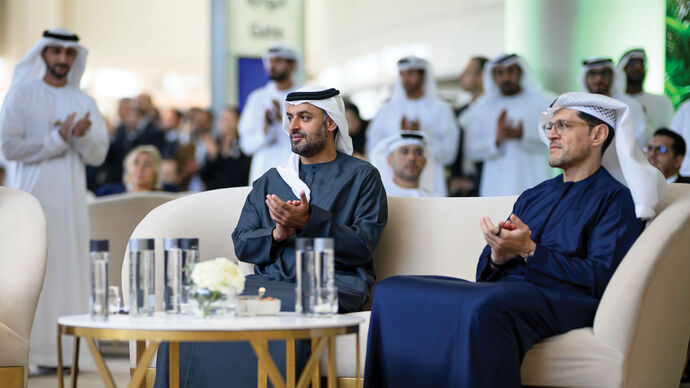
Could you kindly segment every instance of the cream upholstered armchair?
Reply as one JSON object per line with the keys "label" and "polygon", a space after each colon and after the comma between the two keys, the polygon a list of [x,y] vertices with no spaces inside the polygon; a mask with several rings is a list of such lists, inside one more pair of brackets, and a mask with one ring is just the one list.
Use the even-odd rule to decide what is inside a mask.
{"label": "cream upholstered armchair", "polygon": [[[163,297],[164,288],[163,281],[163,239],[167,237],[178,238],[199,238],[200,260],[222,257],[236,260],[231,234],[235,227],[250,187],[233,188],[213,190],[189,195],[160,205],[143,218],[131,234],[131,238],[153,238],[155,242],[156,311],[164,310]],[[124,252],[121,276],[123,299],[127,305],[129,296],[129,267],[127,257],[128,247]],[[253,273],[253,265],[240,262],[240,268],[246,273]],[[152,385],[154,374],[152,368],[147,375],[147,387]],[[134,345],[130,343],[130,364],[134,367]],[[155,366],[155,356],[150,363],[150,367]]]}
{"label": "cream upholstered armchair", "polygon": [[[177,238],[199,238],[200,259],[204,260],[222,256],[231,259],[236,259],[231,237],[250,187],[240,187],[235,188],[212,190],[182,197],[157,207],[144,217],[131,234],[131,238],[155,238],[156,278],[156,311],[163,311],[163,239],[168,237]],[[124,261],[122,265],[122,289],[124,300],[128,303],[129,289],[129,268],[127,258],[128,247],[123,254]],[[240,267],[247,271],[251,271],[253,267],[247,264]]]}
{"label": "cream upholstered armchair", "polygon": [[39,201],[30,194],[16,190],[0,187],[0,269],[0,333],[0,387],[23,387],[27,384],[29,349],[29,341],[36,308],[44,279],[47,254],[47,229],[45,216]]}
{"label": "cream upholstered armchair", "polygon": [[156,192],[136,192],[111,195],[96,198],[91,200],[88,205],[91,239],[109,239],[110,263],[109,284],[120,286],[120,280],[122,261],[129,238],[132,232],[137,225],[150,211],[158,206],[181,196],[179,193]]}

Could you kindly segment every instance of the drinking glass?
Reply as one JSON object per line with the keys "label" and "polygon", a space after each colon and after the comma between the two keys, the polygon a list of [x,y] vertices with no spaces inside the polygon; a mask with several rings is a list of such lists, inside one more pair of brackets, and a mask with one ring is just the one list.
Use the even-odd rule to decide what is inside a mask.
{"label": "drinking glass", "polygon": [[108,301],[110,314],[117,314],[120,312],[121,304],[121,299],[118,286],[109,286],[108,293]]}
{"label": "drinking glass", "polygon": [[298,314],[311,315],[315,314],[314,306],[316,305],[317,293],[317,280],[316,273],[315,256],[313,248],[313,239],[309,238],[297,238],[295,254],[296,262],[296,297],[295,310]]}

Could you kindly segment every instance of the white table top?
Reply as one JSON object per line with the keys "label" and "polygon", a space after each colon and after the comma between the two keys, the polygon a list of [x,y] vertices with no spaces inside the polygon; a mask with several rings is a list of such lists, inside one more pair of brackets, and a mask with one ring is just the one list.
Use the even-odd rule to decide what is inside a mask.
{"label": "white table top", "polygon": [[357,325],[364,321],[360,317],[349,315],[336,315],[329,317],[312,317],[302,316],[292,312],[281,312],[274,316],[205,318],[189,315],[182,315],[168,314],[164,312],[157,312],[151,317],[137,317],[126,315],[110,315],[107,321],[100,321],[92,320],[88,314],[67,316],[58,318],[58,324],[73,327],[99,329],[134,330],[179,331],[235,331],[258,330],[288,330],[333,328]]}

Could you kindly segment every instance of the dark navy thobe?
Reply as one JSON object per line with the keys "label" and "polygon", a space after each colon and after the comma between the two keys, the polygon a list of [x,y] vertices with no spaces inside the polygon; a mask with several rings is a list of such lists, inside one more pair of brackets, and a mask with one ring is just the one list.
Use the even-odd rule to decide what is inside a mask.
{"label": "dark navy thobe", "polygon": [[[335,282],[338,289],[340,312],[359,311],[368,300],[371,287],[375,280],[372,256],[387,220],[387,204],[386,195],[378,171],[369,163],[338,152],[336,159],[330,162],[307,165],[300,164],[299,177],[310,189],[310,218],[305,228],[283,242],[275,242],[271,235],[276,223],[271,219],[265,200],[267,194],[275,194],[284,201],[298,199],[274,168],[255,181],[245,203],[236,228],[232,235],[236,255],[239,260],[255,264],[255,274],[246,277],[245,293],[256,294],[258,287],[266,287],[266,296],[280,297],[282,311],[294,311],[295,297],[295,256],[294,241],[296,237],[333,237],[335,245]],[[231,343],[181,343],[181,387],[256,387],[256,358],[249,344],[244,342]],[[166,387],[168,383],[168,346],[163,343],[158,354],[156,380],[155,387]],[[284,374],[285,363],[285,341],[269,341],[269,350]],[[297,341],[296,351],[298,372],[306,361],[309,353],[308,341]]]}
{"label": "dark navy thobe", "polygon": [[544,338],[578,328],[592,325],[595,312],[606,285],[621,260],[642,231],[645,224],[636,218],[633,201],[629,189],[614,179],[603,167],[586,179],[576,182],[563,182],[562,175],[527,190],[517,199],[512,212],[530,227],[537,248],[528,262],[521,258],[512,260],[496,271],[489,266],[491,249],[486,245],[479,259],[476,284],[455,278],[426,276],[388,278],[377,285],[373,300],[365,374],[365,387],[520,387],[520,363],[530,347]]}

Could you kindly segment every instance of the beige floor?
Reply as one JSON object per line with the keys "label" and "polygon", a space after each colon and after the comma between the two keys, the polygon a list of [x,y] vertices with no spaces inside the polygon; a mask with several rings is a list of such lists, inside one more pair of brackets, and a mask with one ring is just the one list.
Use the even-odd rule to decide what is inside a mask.
{"label": "beige floor", "polygon": [[[106,357],[106,363],[112,374],[117,387],[126,387],[129,381],[129,360],[125,357],[117,356],[119,357]],[[80,372],[78,379],[78,388],[102,388],[104,385],[97,371],[87,371]],[[57,375],[44,376],[30,377],[28,383],[28,388],[54,388],[58,387],[58,382]],[[67,372],[64,379],[65,387],[69,387],[69,372]],[[80,355],[82,357],[92,357],[89,353]]]}
{"label": "beige floor", "polygon": [[[129,360],[125,357],[119,356],[117,357],[106,357],[106,362],[114,378],[117,387],[126,387],[129,381]],[[78,388],[100,388],[104,386],[101,379],[96,371],[86,371],[79,374]],[[58,383],[56,374],[51,376],[46,376],[30,377],[29,380],[28,388],[54,388],[58,387]],[[65,387],[69,387],[69,375],[68,372],[64,379]],[[680,384],[680,388],[690,388],[690,383]]]}

